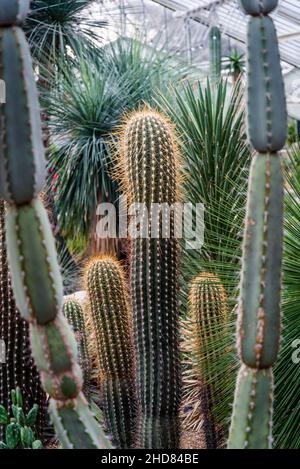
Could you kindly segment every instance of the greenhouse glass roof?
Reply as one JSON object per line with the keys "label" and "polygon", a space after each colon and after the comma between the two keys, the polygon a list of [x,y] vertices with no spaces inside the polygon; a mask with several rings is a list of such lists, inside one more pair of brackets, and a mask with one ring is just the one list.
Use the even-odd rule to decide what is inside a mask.
{"label": "greenhouse glass roof", "polygon": [[[179,60],[183,60],[199,70],[199,76],[206,76],[208,68],[208,32],[211,25],[219,25],[223,35],[222,48],[223,56],[229,55],[235,48],[241,53],[245,52],[245,46],[247,18],[241,10],[238,0],[98,0],[98,8],[103,19],[110,19],[113,26],[108,34],[108,40],[113,40],[119,37],[137,37],[150,47],[154,47],[165,52],[172,52]],[[277,30],[288,101],[288,108],[290,116],[300,120],[300,0],[279,0],[279,5],[276,11],[272,14]]]}

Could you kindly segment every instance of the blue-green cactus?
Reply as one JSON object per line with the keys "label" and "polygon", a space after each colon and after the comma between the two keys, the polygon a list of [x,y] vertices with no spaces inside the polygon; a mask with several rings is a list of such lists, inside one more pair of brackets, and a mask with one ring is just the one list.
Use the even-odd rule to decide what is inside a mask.
{"label": "blue-green cactus", "polygon": [[30,0],[1,0],[0,5],[0,26],[3,26],[15,24],[21,24],[27,16],[29,9],[30,4]]}
{"label": "blue-green cactus", "polygon": [[242,270],[238,311],[238,347],[242,364],[237,383],[228,447],[256,449],[270,448],[272,444],[272,418],[273,386],[272,367],[277,357],[280,337],[282,240],[283,236],[283,181],[279,151],[285,145],[287,122],[286,105],[277,39],[273,22],[266,14],[276,7],[277,2],[257,0],[242,1],[245,11],[253,16],[248,23],[248,133],[251,144],[258,153],[254,156],[251,166],[249,181],[247,208],[243,247]]}

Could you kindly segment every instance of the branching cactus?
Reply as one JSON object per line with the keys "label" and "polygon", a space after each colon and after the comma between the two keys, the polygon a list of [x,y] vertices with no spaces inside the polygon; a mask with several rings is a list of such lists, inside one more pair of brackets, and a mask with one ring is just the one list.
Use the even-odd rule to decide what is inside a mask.
{"label": "branching cactus", "polygon": [[[11,396],[11,390],[19,387],[23,395],[24,411],[28,412],[34,404],[38,404],[40,410],[37,417],[36,426],[38,435],[42,437],[45,430],[46,417],[47,413],[47,397],[41,386],[40,377],[32,357],[29,341],[29,325],[21,316],[16,306],[12,289],[10,273],[8,266],[5,235],[5,203],[0,200],[0,338],[3,342],[4,346],[3,354],[5,359],[0,365],[0,404],[10,411],[12,403]],[[4,426],[0,426],[0,440],[3,439]]]}
{"label": "branching cactus", "polygon": [[280,331],[281,275],[283,224],[283,179],[278,151],[284,146],[287,130],[286,103],[276,33],[272,20],[268,15],[278,4],[276,0],[240,0],[244,10],[251,16],[248,23],[248,133],[250,141],[257,152],[252,162],[249,181],[246,223],[244,235],[242,269],[238,315],[238,346],[240,357],[243,363],[238,378],[228,448],[272,448],[272,412],[273,386],[272,367],[276,359],[279,347]]}
{"label": "branching cactus", "polygon": [[69,300],[64,303],[63,308],[63,313],[66,318],[68,322],[71,326],[75,335],[78,348],[78,359],[83,375],[83,392],[85,396],[89,401],[90,397],[90,362],[89,358],[87,336],[85,324],[84,319],[84,315],[82,307],[78,301],[74,300]]}
{"label": "branching cactus", "polygon": [[221,371],[224,360],[228,360],[229,350],[223,347],[226,342],[226,336],[229,343],[228,310],[228,303],[226,291],[219,278],[211,273],[203,272],[193,279],[189,294],[189,313],[183,328],[183,351],[188,357],[188,366],[184,376],[184,412],[183,425],[186,430],[200,432],[202,425],[205,437],[206,448],[222,447],[225,430],[224,415],[220,414],[219,409],[224,403],[224,399],[228,400],[228,367],[224,367],[225,373]]}
{"label": "branching cactus", "polygon": [[221,71],[222,53],[221,46],[222,48],[221,37],[221,33],[219,27],[215,26],[210,28],[209,35],[209,41],[210,63],[210,76],[212,83],[216,84],[220,80],[221,76]]}
{"label": "branching cactus", "polygon": [[5,2],[6,7],[0,9],[0,72],[6,83],[6,103],[1,106],[0,176],[0,194],[9,204],[6,215],[6,233],[8,257],[16,303],[22,315],[30,324],[32,350],[37,365],[41,373],[42,382],[45,390],[50,396],[51,415],[58,436],[64,448],[98,448],[111,447],[109,442],[96,422],[81,391],[82,381],[81,371],[76,361],[76,342],[70,327],[61,312],[63,296],[62,282],[52,233],[46,211],[37,196],[44,183],[45,168],[37,94],[28,46],[21,28],[17,25],[25,15],[29,2],[25,0]]}
{"label": "branching cactus", "polygon": [[123,269],[115,258],[108,256],[91,258],[86,270],[85,281],[90,303],[89,311],[91,315],[91,324],[95,332],[98,362],[100,374],[99,379],[104,416],[108,432],[112,435],[115,445],[120,448],[132,448],[135,428],[134,418],[135,406],[133,375],[133,354],[132,337],[131,314]]}
{"label": "branching cactus", "polygon": [[179,201],[180,182],[179,177],[180,169],[175,134],[172,126],[164,116],[148,108],[128,116],[122,131],[122,153],[118,169],[122,175],[123,190],[130,204],[134,204],[137,209],[137,216],[133,218],[131,234],[131,293],[133,301],[134,329],[138,402],[137,446],[144,448],[177,448],[179,436],[178,421],[180,394],[179,333],[178,293],[179,275],[179,245],[176,235],[176,217],[171,206]]}

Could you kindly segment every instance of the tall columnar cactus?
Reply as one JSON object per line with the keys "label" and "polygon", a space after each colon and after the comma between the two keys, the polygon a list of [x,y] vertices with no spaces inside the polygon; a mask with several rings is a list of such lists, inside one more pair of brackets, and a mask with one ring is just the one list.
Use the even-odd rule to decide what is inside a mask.
{"label": "tall columnar cactus", "polygon": [[183,426],[185,430],[200,432],[202,425],[207,448],[214,448],[222,446],[224,437],[225,428],[224,415],[220,414],[219,409],[224,403],[224,399],[228,400],[228,388],[227,384],[230,377],[222,372],[222,361],[228,359],[229,349],[220,349],[226,342],[223,336],[229,336],[227,295],[224,287],[218,277],[211,273],[203,272],[193,279],[189,294],[189,314],[183,325],[183,352],[187,354],[187,368],[184,375]]}
{"label": "tall columnar cactus", "polygon": [[[9,410],[12,404],[11,397],[11,390],[19,387],[23,395],[24,409],[27,413],[34,404],[38,404],[40,409],[36,423],[37,434],[42,437],[45,429],[47,406],[47,397],[41,386],[39,374],[34,363],[29,342],[29,328],[28,324],[21,316],[16,306],[12,289],[10,273],[8,266],[5,236],[5,205],[3,201],[0,201],[0,338],[3,342],[3,363],[0,362],[0,404]],[[3,440],[3,432],[4,428],[0,426],[0,440]]]}
{"label": "tall columnar cactus", "polygon": [[91,324],[95,332],[95,337],[100,375],[99,380],[104,416],[107,429],[110,433],[116,446],[120,448],[132,448],[135,428],[134,418],[135,406],[133,372],[133,355],[131,313],[129,304],[124,272],[117,260],[110,256],[103,256],[91,259],[87,267],[85,279],[90,304]]}
{"label": "tall columnar cactus", "polygon": [[287,124],[285,96],[276,34],[272,19],[267,15],[278,5],[276,0],[241,0],[241,4],[245,12],[251,16],[248,23],[248,132],[250,141],[257,152],[251,166],[244,238],[242,268],[238,314],[238,346],[240,357],[243,363],[238,378],[228,448],[270,448],[272,444],[272,417],[273,383],[272,368],[278,353],[280,334],[280,305],[283,216],[283,181],[280,159],[278,152],[285,144]]}
{"label": "tall columnar cactus", "polygon": [[210,28],[209,35],[209,43],[210,65],[210,76],[212,83],[216,84],[220,80],[221,76],[221,70],[222,54],[221,45],[222,47],[221,38],[221,33],[219,27],[215,26]]}
{"label": "tall columnar cactus", "polygon": [[53,237],[45,209],[37,196],[44,183],[45,166],[38,101],[28,44],[21,28],[17,26],[24,17],[29,4],[28,0],[13,0],[5,3],[5,8],[0,9],[0,74],[6,85],[6,103],[1,106],[0,173],[0,194],[9,204],[6,215],[6,228],[8,257],[16,303],[22,315],[30,324],[31,342],[33,354],[41,375],[44,388],[51,398],[50,403],[52,418],[58,436],[65,448],[97,448],[110,447],[109,443],[94,419],[81,392],[82,378],[80,369],[76,361],[76,343],[70,327],[62,315],[62,284]]}
{"label": "tall columnar cactus", "polygon": [[[172,126],[164,116],[147,108],[129,115],[122,131],[122,152],[118,169],[122,174],[123,188],[130,204],[136,203],[138,223],[134,218],[131,235],[131,293],[133,301],[134,329],[138,402],[137,445],[143,448],[177,448],[179,435],[178,421],[180,394],[179,333],[178,291],[179,277],[178,267],[179,261],[179,244],[176,238],[175,214],[172,210],[167,214],[168,208],[179,200],[179,162],[175,136]],[[159,217],[159,206],[163,207]]]}
{"label": "tall columnar cactus", "polygon": [[83,375],[83,392],[85,396],[89,401],[90,397],[90,363],[88,349],[87,334],[84,319],[84,315],[82,307],[78,301],[74,300],[67,300],[63,306],[63,313],[66,318],[68,322],[71,326],[75,335],[76,340],[78,349],[78,359]]}

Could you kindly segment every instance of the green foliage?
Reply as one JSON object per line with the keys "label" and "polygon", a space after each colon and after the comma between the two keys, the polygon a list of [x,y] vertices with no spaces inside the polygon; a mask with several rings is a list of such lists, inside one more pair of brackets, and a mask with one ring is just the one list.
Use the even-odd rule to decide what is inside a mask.
{"label": "green foliage", "polygon": [[0,404],[0,424],[5,425],[5,441],[0,442],[0,449],[42,449],[42,442],[35,437],[35,428],[39,410],[38,404],[34,404],[30,411],[26,415],[24,411],[22,394],[20,388],[16,388],[16,390],[12,390],[11,394],[12,402],[12,417],[9,416],[9,412]]}
{"label": "green foliage", "polygon": [[67,53],[68,48],[72,50],[77,49],[79,40],[82,44],[91,45],[93,40],[100,39],[96,31],[107,25],[104,22],[89,20],[83,12],[88,7],[95,3],[95,0],[31,0],[30,5],[30,12],[24,25],[24,29],[31,47],[32,55],[39,63],[43,68],[48,69],[53,64],[57,64],[58,59]]}
{"label": "green foliage", "polygon": [[232,53],[223,59],[223,63],[225,66],[225,70],[227,70],[229,75],[233,78],[233,83],[237,82],[240,77],[244,74],[245,70],[245,54],[239,54],[236,48]]}
{"label": "green foliage", "polygon": [[[131,292],[133,301],[134,335],[136,355],[137,397],[138,401],[137,442],[138,447],[147,448],[177,448],[179,438],[178,421],[180,390],[179,342],[179,306],[178,302],[179,280],[179,245],[174,233],[175,227],[175,214],[171,212],[169,222],[170,237],[163,237],[162,216],[157,223],[149,217],[141,218],[140,227],[141,237],[133,237],[131,241]],[[125,121],[121,134],[121,149],[119,175],[122,179],[122,189],[130,202],[143,203],[150,212],[152,203],[166,203],[170,206],[179,201],[180,183],[179,161],[176,138],[172,125],[164,116],[146,107],[144,110],[132,113]],[[151,236],[151,229],[156,226],[156,239]]]}
{"label": "green foliage", "polygon": [[169,81],[175,82],[182,74],[182,70],[175,70],[171,59],[144,47],[137,41],[124,41],[120,40],[106,47],[87,61],[84,53],[79,54],[74,64],[64,66],[63,74],[47,103],[50,119],[49,126],[55,145],[51,149],[49,166],[56,179],[51,179],[50,184],[55,193],[55,203],[62,232],[69,241],[71,246],[81,245],[83,250],[89,240],[94,227],[96,207],[99,202],[116,202],[118,197],[116,184],[109,175],[112,168],[111,146],[114,139],[113,131],[120,123],[121,117],[125,111],[139,106],[144,101],[151,103],[155,88],[164,89]]}
{"label": "green foliage", "polygon": [[94,330],[96,353],[99,370],[98,382],[100,386],[105,425],[108,431],[112,436],[114,444],[119,448],[131,448],[133,444],[135,421],[135,406],[133,366],[133,349],[131,329],[131,315],[124,272],[121,266],[115,258],[108,256],[91,258],[86,268],[85,281],[89,298],[89,307],[87,311],[90,315],[89,321],[91,334]]}

